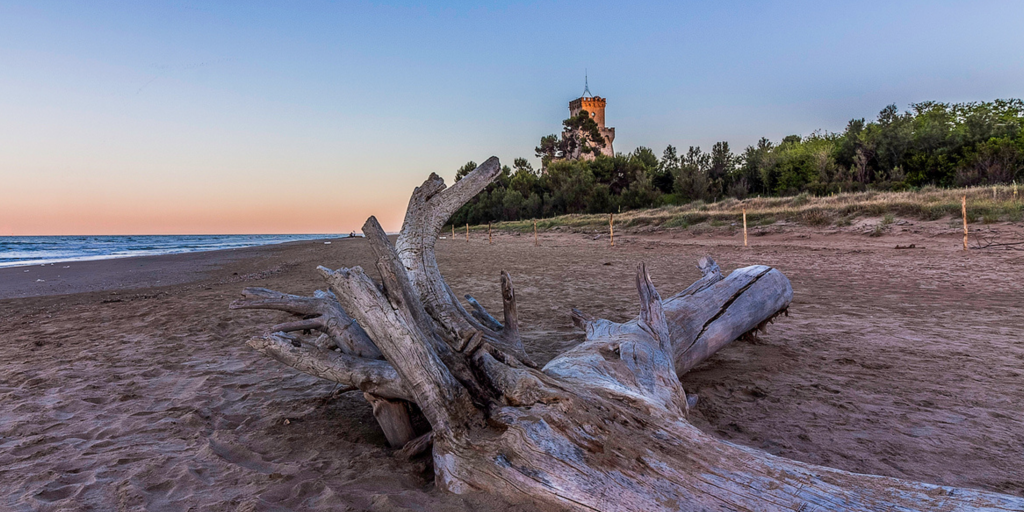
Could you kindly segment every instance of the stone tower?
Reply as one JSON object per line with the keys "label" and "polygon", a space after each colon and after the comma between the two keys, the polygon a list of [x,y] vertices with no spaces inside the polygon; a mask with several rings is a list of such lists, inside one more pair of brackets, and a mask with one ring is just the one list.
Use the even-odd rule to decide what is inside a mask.
{"label": "stone tower", "polygon": [[[605,126],[605,117],[606,99],[590,94],[588,82],[585,80],[585,90],[583,96],[574,100],[569,103],[570,116],[575,117],[582,110],[587,111],[598,126],[601,134],[605,139],[606,143],[605,147],[601,148],[601,153],[607,156],[614,156],[614,153],[612,144],[615,137],[615,128]],[[592,159],[593,155],[583,155],[583,159]]]}

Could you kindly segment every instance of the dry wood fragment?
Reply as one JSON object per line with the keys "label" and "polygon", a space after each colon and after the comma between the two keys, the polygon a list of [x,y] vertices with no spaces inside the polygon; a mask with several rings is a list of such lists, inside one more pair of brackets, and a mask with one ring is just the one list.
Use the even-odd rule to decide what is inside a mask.
{"label": "dry wood fragment", "polygon": [[364,397],[371,405],[373,409],[373,414],[378,423],[382,428],[389,445],[396,448],[403,447],[415,437],[415,432],[412,427],[411,421],[406,403],[402,401],[390,400],[368,393],[364,393]]}

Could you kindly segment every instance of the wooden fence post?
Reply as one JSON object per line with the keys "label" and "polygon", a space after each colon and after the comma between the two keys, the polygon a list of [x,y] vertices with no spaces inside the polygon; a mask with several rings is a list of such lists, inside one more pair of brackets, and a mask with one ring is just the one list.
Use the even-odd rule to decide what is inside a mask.
{"label": "wooden fence post", "polygon": [[964,232],[963,245],[963,250],[968,250],[968,229],[966,209],[966,194],[962,198],[962,205],[963,227]]}
{"label": "wooden fence post", "polygon": [[534,230],[535,246],[539,246],[537,231],[537,222],[535,219],[533,223]]}
{"label": "wooden fence post", "polygon": [[614,227],[613,214],[610,213],[609,216],[610,239],[610,244],[613,248],[614,246]]}
{"label": "wooden fence post", "polygon": [[466,226],[466,240],[468,243],[469,239],[469,226],[467,221]]}
{"label": "wooden fence post", "polygon": [[454,222],[452,225],[452,236],[451,234],[452,240],[454,240],[455,234]]}
{"label": "wooden fence post", "polygon": [[743,231],[744,247],[748,246],[747,223],[747,219],[745,207],[744,206],[742,210],[743,222]]}
{"label": "wooden fence post", "polygon": [[488,241],[489,245],[492,244],[492,237],[491,228],[491,224],[489,221],[488,226]]}

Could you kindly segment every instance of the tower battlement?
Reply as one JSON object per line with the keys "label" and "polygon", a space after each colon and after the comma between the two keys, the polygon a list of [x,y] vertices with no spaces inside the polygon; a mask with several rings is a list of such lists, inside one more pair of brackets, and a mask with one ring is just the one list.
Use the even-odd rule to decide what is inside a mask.
{"label": "tower battlement", "polygon": [[607,102],[605,98],[594,96],[588,97],[584,96],[573,100],[569,103],[570,114],[573,118],[582,110],[586,110],[598,125],[601,129],[605,127],[605,109]]}
{"label": "tower battlement", "polygon": [[[612,144],[615,137],[615,129],[610,127],[606,127],[605,120],[605,111],[607,100],[604,98],[596,96],[586,96],[590,92],[588,87],[583,96],[569,102],[570,117],[575,117],[582,111],[588,112],[597,125],[601,134],[605,138],[606,145],[601,149],[601,153],[607,156],[614,156],[614,152]],[[584,155],[583,158],[588,159],[594,158],[592,155]]]}

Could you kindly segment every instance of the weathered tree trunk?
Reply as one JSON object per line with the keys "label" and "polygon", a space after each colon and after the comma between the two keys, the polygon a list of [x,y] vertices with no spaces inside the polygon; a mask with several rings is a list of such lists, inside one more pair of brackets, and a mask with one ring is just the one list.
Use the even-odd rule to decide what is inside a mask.
{"label": "weathered tree trunk", "polygon": [[[682,292],[662,301],[643,264],[635,275],[640,304],[638,318],[619,324],[573,311],[573,319],[587,332],[586,340],[540,368],[528,358],[520,338],[515,294],[510,275],[502,272],[503,321],[498,321],[471,298],[471,315],[440,276],[434,255],[434,242],[449,216],[497,175],[500,165],[494,157],[448,189],[434,174],[414,191],[400,236],[393,247],[373,216],[362,229],[375,253],[382,289],[358,267],[335,270],[319,267],[331,291],[305,298],[252,289],[232,307],[279,309],[303,318],[276,326],[271,331],[319,331],[319,337],[272,332],[249,342],[254,348],[302,371],[362,390],[375,407],[403,400],[416,404],[433,430],[410,441],[396,454],[408,458],[431,449],[437,485],[452,492],[484,491],[584,510],[1024,510],[1024,498],[857,474],[787,460],[709,437],[685,421],[690,403],[677,377],[734,339],[759,328],[786,309],[793,294],[788,280],[778,271],[762,265],[738,269],[725,278],[709,257],[698,263],[704,277]],[[379,414],[392,445],[414,435],[394,409]]]}

